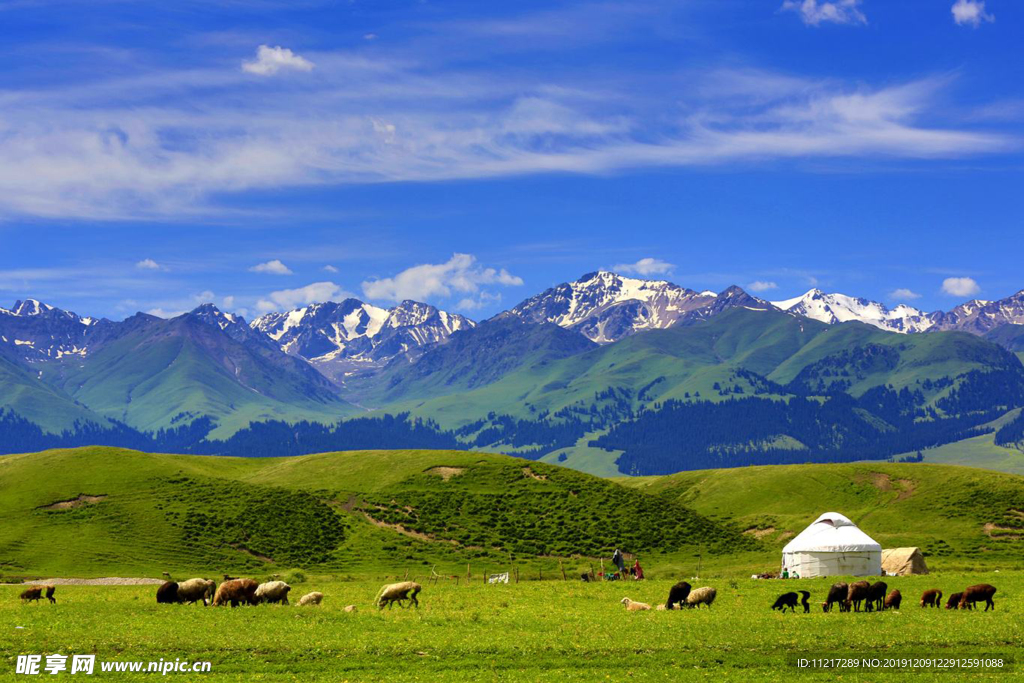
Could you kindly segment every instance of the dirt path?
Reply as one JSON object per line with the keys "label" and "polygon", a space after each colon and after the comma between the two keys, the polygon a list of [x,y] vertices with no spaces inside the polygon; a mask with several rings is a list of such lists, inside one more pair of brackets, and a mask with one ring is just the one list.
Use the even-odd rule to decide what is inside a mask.
{"label": "dirt path", "polygon": [[166,579],[138,578],[110,577],[105,577],[101,578],[90,579],[74,578],[53,578],[34,580],[27,580],[20,584],[7,584],[10,585],[78,585],[101,586],[125,586],[148,585],[158,585],[163,583]]}

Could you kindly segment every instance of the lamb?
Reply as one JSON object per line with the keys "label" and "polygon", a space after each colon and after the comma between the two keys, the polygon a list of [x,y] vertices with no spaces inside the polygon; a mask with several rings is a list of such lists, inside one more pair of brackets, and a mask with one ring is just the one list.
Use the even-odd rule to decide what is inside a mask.
{"label": "lamb", "polygon": [[619,602],[625,606],[627,611],[644,611],[652,609],[649,604],[633,601],[627,597],[625,597]]}
{"label": "lamb", "polygon": [[347,613],[355,613],[358,609],[356,605],[347,605],[344,609],[343,611]]}
{"label": "lamb", "polygon": [[21,592],[20,599],[27,602],[38,601],[42,598],[42,587],[33,587]]}
{"label": "lamb", "polygon": [[938,589],[931,589],[923,592],[920,604],[922,608],[925,607],[932,607],[939,608],[941,607],[942,591]]}
{"label": "lamb", "polygon": [[871,591],[871,585],[868,581],[860,580],[849,585],[848,593],[845,603],[846,611],[850,611],[852,605],[854,612],[860,612],[860,607],[862,602],[867,599]]}
{"label": "lamb", "polygon": [[867,597],[866,611],[882,611],[884,607],[884,602],[887,592],[887,583],[879,581],[871,585],[869,593]]}
{"label": "lamb", "polygon": [[403,602],[407,599],[411,600],[411,604],[419,607],[417,596],[421,589],[421,585],[415,582],[410,581],[398,582],[400,583],[388,584],[382,587],[375,598],[374,603],[379,609],[383,609],[386,604],[390,609],[396,601],[400,607],[404,607]]}
{"label": "lamb", "polygon": [[208,600],[212,602],[216,589],[216,585],[214,581],[201,578],[193,578],[179,584],[177,592],[179,602],[192,604],[201,600],[204,606],[208,606]]}
{"label": "lamb", "polygon": [[950,595],[945,606],[946,609],[958,609],[961,599],[963,595],[963,592],[959,592]]}
{"label": "lamb", "polygon": [[258,601],[255,594],[259,584],[251,579],[244,578],[225,581],[217,588],[213,602],[214,607],[229,604],[233,608],[240,604],[256,605]]}
{"label": "lamb", "polygon": [[685,602],[691,591],[691,585],[685,581],[680,581],[671,587],[665,606],[667,610],[675,609],[676,605],[682,606]]}
{"label": "lamb", "polygon": [[826,601],[822,603],[823,611],[830,612],[834,604],[838,604],[841,612],[847,611],[845,600],[849,590],[849,585],[845,582],[836,582],[830,589]]}
{"label": "lamb", "polygon": [[689,608],[698,607],[703,604],[709,608],[714,601],[716,596],[716,589],[709,587],[702,587],[694,590],[689,594],[686,601]]}
{"label": "lamb", "polygon": [[969,587],[964,591],[958,605],[960,609],[970,608],[973,609],[974,603],[981,601],[986,603],[985,611],[987,612],[990,608],[994,610],[994,603],[992,598],[997,589],[989,584],[978,584]]}
{"label": "lamb", "polygon": [[158,604],[173,604],[179,602],[178,597],[178,589],[179,585],[175,582],[171,581],[166,581],[157,588],[156,599]]}
{"label": "lamb", "polygon": [[56,599],[52,596],[54,595],[56,586],[52,585],[48,585],[44,587],[46,590],[45,595],[48,600],[51,604],[56,604]]}
{"label": "lamb", "polygon": [[262,583],[257,587],[255,595],[257,602],[278,603],[289,604],[288,597],[288,593],[292,587],[282,581],[270,581],[272,582]]}
{"label": "lamb", "polygon": [[884,609],[892,609],[899,610],[902,598],[900,591],[895,589],[884,599]]}
{"label": "lamb", "polygon": [[799,601],[804,607],[804,614],[810,611],[809,601],[810,593],[807,591],[800,591],[798,592],[791,592],[785,593],[779,596],[771,608],[773,610],[777,609],[784,613],[788,606],[794,612]]}
{"label": "lamb", "polygon": [[311,592],[301,597],[298,603],[299,606],[316,605],[320,605],[320,604],[324,596],[321,592]]}

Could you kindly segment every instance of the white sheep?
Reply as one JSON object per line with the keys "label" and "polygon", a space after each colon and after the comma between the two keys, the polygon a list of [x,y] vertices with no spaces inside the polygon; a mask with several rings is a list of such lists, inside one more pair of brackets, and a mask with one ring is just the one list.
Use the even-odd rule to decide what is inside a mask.
{"label": "white sheep", "polygon": [[270,581],[272,582],[263,583],[258,586],[255,594],[257,602],[278,603],[289,604],[288,597],[288,593],[292,587],[282,581]]}
{"label": "white sheep", "polygon": [[687,606],[691,608],[698,607],[702,604],[707,605],[709,609],[716,596],[716,589],[711,587],[700,587],[692,591],[687,598]]}
{"label": "white sheep", "polygon": [[358,609],[356,605],[349,605],[344,608],[344,612],[349,613],[353,613],[357,612]]}
{"label": "white sheep", "polygon": [[195,578],[179,583],[177,593],[179,602],[194,603],[201,599],[205,607],[208,603],[208,599],[211,603],[215,593],[216,585],[214,581],[201,578]]}
{"label": "white sheep", "polygon": [[403,606],[404,600],[408,599],[418,608],[418,603],[417,596],[421,589],[421,585],[415,582],[409,581],[406,581],[397,583],[384,585],[380,590],[375,598],[374,603],[380,610],[386,605],[390,608],[394,602],[398,602],[399,606]]}
{"label": "white sheep", "polygon": [[321,592],[311,592],[301,597],[298,603],[299,606],[316,605],[320,604],[324,596]]}
{"label": "white sheep", "polygon": [[639,611],[650,610],[651,606],[645,603],[633,601],[627,597],[625,597],[619,602],[624,605],[628,611]]}

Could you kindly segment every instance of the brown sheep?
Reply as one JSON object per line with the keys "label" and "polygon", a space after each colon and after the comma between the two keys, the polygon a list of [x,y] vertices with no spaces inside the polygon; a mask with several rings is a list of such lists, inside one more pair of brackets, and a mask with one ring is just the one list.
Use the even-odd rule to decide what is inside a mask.
{"label": "brown sheep", "polygon": [[240,604],[256,605],[258,601],[255,594],[259,585],[256,581],[246,578],[225,581],[217,588],[213,602],[214,607],[229,604],[233,608]]}
{"label": "brown sheep", "polygon": [[850,611],[851,606],[855,612],[860,612],[861,603],[867,599],[871,591],[871,584],[866,581],[862,580],[850,584],[847,596],[845,603],[846,607],[846,611]]}
{"label": "brown sheep", "polygon": [[892,609],[899,610],[902,598],[900,591],[894,588],[885,599],[884,604],[884,609]]}
{"label": "brown sheep", "polygon": [[685,581],[680,581],[671,587],[665,607],[666,610],[674,610],[677,604],[681,608],[685,602],[691,591],[691,585]]}
{"label": "brown sheep", "polygon": [[941,608],[942,591],[938,589],[931,589],[924,592],[922,595],[920,604],[922,608],[927,607]]}
{"label": "brown sheep", "polygon": [[882,611],[884,607],[884,602],[888,589],[886,583],[881,581],[871,584],[869,594],[867,598],[866,607],[866,611]]}
{"label": "brown sheep", "polygon": [[42,587],[34,587],[25,590],[20,594],[20,599],[27,602],[38,601],[42,598]]}
{"label": "brown sheep", "polygon": [[45,586],[46,590],[45,595],[48,600],[51,604],[56,604],[57,600],[53,597],[54,595],[56,586],[52,585]]}
{"label": "brown sheep", "polygon": [[986,603],[985,611],[987,612],[990,608],[994,610],[994,603],[992,598],[997,589],[989,584],[978,584],[969,587],[965,590],[958,604],[959,609],[973,609],[974,603],[981,601]]}
{"label": "brown sheep", "polygon": [[830,612],[833,604],[838,604],[841,612],[847,611],[845,602],[849,589],[847,582],[836,582],[830,589],[826,601],[822,603],[823,611]]}
{"label": "brown sheep", "polygon": [[156,598],[158,604],[171,604],[179,602],[178,595],[178,583],[171,581],[167,581],[160,585],[161,586],[157,589]]}
{"label": "brown sheep", "polygon": [[963,593],[959,592],[950,595],[947,601],[945,608],[948,609],[957,609],[961,600]]}

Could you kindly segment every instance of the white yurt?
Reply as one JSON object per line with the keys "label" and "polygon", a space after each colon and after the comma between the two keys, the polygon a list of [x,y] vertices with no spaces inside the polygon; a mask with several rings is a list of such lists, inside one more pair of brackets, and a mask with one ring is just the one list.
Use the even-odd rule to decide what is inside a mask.
{"label": "white yurt", "polygon": [[795,574],[802,578],[837,575],[868,576],[881,576],[881,561],[882,547],[842,514],[827,511],[783,548],[782,568],[791,576]]}

